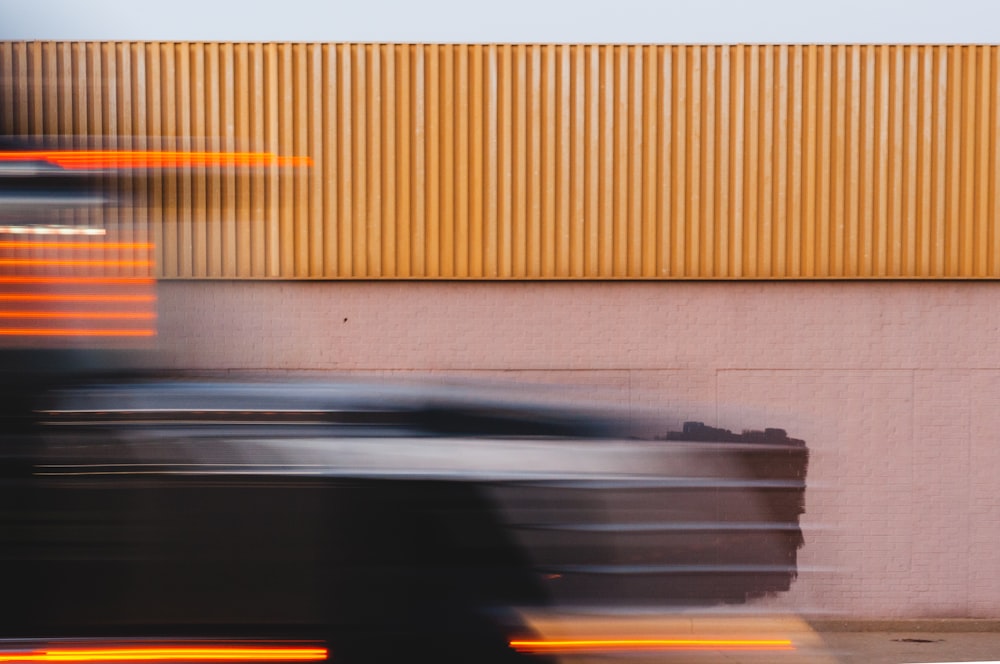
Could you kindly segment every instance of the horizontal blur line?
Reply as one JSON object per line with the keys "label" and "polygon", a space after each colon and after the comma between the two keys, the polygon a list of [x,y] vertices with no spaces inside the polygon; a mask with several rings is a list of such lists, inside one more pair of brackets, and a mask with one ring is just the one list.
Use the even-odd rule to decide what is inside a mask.
{"label": "horizontal blur line", "polygon": [[[504,470],[494,471],[481,471],[466,469],[441,468],[433,469],[385,468],[366,466],[348,466],[340,467],[327,464],[305,467],[283,464],[279,466],[242,467],[214,469],[143,471],[133,473],[100,471],[94,472],[39,472],[34,474],[42,476],[138,474],[149,475],[159,474],[169,476],[260,476],[346,478],[354,479],[363,478],[400,480],[455,479],[522,486],[528,472]],[[529,473],[538,480],[540,473]]]}
{"label": "horizontal blur line", "polygon": [[600,639],[574,640],[541,640],[513,640],[509,642],[510,646],[519,652],[527,652],[614,651],[689,650],[695,651],[714,650],[788,651],[794,649],[792,642],[786,639]]}
{"label": "horizontal blur line", "polygon": [[154,302],[157,297],[150,295],[105,295],[83,294],[67,294],[63,295],[51,294],[31,294],[9,293],[0,293],[0,301],[27,301],[50,302]]}
{"label": "horizontal blur line", "polygon": [[69,170],[171,168],[225,166],[243,167],[264,166],[312,166],[312,158],[299,156],[281,157],[269,152],[124,151],[94,150],[88,151],[54,150],[50,151],[12,151],[0,152],[0,162],[31,162],[44,161]]}
{"label": "horizontal blur line", "polygon": [[102,424],[112,423],[133,424],[156,423],[178,425],[197,423],[227,424],[250,423],[379,425],[397,425],[414,422],[414,417],[410,414],[391,411],[338,411],[334,410],[218,409],[117,409],[113,410],[51,410],[42,412],[55,420],[46,424],[85,424],[89,423]]}
{"label": "horizontal blur line", "polygon": [[51,191],[40,193],[0,191],[0,206],[8,209],[17,208],[24,210],[29,209],[37,212],[42,209],[49,209],[73,207],[95,207],[106,201],[103,197],[96,195],[81,194],[77,195]]}
{"label": "horizontal blur line", "polygon": [[90,284],[113,285],[155,285],[156,279],[144,277],[61,277],[39,276],[0,276],[0,284],[62,284],[81,285]]}
{"label": "horizontal blur line", "polygon": [[151,337],[156,335],[156,331],[152,329],[57,329],[35,328],[0,328],[0,336],[36,336],[53,337],[58,336],[71,337],[75,336],[86,337],[109,336],[132,337]]}
{"label": "horizontal blur line", "polygon": [[0,226],[0,233],[12,234],[19,235],[23,234],[30,235],[43,235],[48,236],[52,235],[95,236],[102,236],[106,235],[106,230],[101,228],[79,227],[53,226],[23,225],[13,226],[9,225],[7,226]]}
{"label": "horizontal blur line", "polygon": [[[711,478],[663,478],[661,479],[611,480],[570,480],[548,481],[538,486],[556,486],[562,488],[586,490],[629,489],[641,490],[662,488],[667,489],[681,489],[685,488],[700,489],[704,488],[727,489],[784,489],[805,490],[806,482],[797,480],[754,480]],[[527,480],[524,484],[534,486],[534,482]]]}
{"label": "horizontal blur line", "polygon": [[[161,409],[117,409],[95,410],[80,409],[72,410],[50,410],[42,411],[48,414],[94,414],[107,415],[158,414],[236,414],[271,415],[294,414],[317,414],[344,415],[348,414],[343,411],[320,409],[296,409],[292,410],[280,409],[197,409],[163,408]],[[360,415],[391,413],[396,411],[356,411]]]}
{"label": "horizontal blur line", "polygon": [[0,319],[101,319],[149,320],[156,318],[156,314],[147,312],[78,312],[56,311],[8,311],[0,310]]}
{"label": "horizontal blur line", "polygon": [[565,523],[551,524],[530,524],[519,527],[524,529],[581,532],[612,532],[635,533],[678,532],[763,531],[797,531],[801,529],[797,523],[789,522],[674,522],[652,523],[615,523],[569,524]]}
{"label": "horizontal blur line", "polygon": [[98,242],[89,243],[83,242],[33,241],[11,241],[0,241],[0,248],[33,248],[56,249],[89,250],[122,249],[140,249],[151,250],[155,246],[151,243],[129,242],[112,242],[108,243]]}
{"label": "horizontal blur line", "polygon": [[111,647],[107,648],[60,648],[15,652],[0,652],[0,662],[8,663],[25,662],[165,662],[279,662],[324,661],[327,657],[327,648],[249,647]]}
{"label": "horizontal blur line", "polygon": [[733,573],[744,574],[768,574],[775,573],[784,574],[797,572],[799,568],[795,565],[762,565],[718,564],[692,565],[679,564],[675,565],[570,565],[546,567],[545,572],[593,574],[598,575],[637,575],[652,574],[656,575]]}
{"label": "horizontal blur line", "polygon": [[0,265],[13,266],[69,266],[92,267],[148,267],[153,265],[153,262],[149,260],[94,260],[78,259],[80,260],[66,259],[0,259]]}
{"label": "horizontal blur line", "polygon": [[[338,465],[334,462],[304,466],[292,464],[266,465],[192,464],[190,470],[181,469],[185,464],[162,465],[143,463],[135,466],[144,470],[98,470],[74,472],[56,471],[34,473],[40,476],[113,475],[150,475],[203,477],[252,476],[391,479],[395,480],[408,479],[417,480],[440,479],[478,482],[517,487],[525,486],[525,479],[532,476],[534,483],[544,486],[557,486],[564,478],[540,473],[506,469],[492,470],[480,470],[473,468],[436,467],[432,468],[379,467],[361,464]],[[799,565],[797,572],[834,572],[835,568],[814,568],[804,569]],[[570,574],[577,572],[563,568],[546,568],[545,572]],[[301,441],[293,438],[283,438],[282,441],[294,445]],[[45,424],[58,426],[59,423],[46,422]],[[317,436],[314,440],[324,440]]]}
{"label": "horizontal blur line", "polygon": [[[93,464],[40,464],[39,468],[68,468],[72,469],[87,468],[114,468],[121,467],[126,468],[163,466],[164,467],[211,467],[234,468],[272,468],[279,467],[271,464],[229,464],[204,462],[206,463],[173,463],[147,464],[123,463]],[[326,467],[321,464],[284,464],[280,467],[311,469]]]}
{"label": "horizontal blur line", "polygon": [[[92,476],[186,476],[190,477],[213,476],[255,476],[259,475],[276,476],[283,476],[287,474],[283,467],[263,466],[248,466],[235,469],[227,469],[219,471],[175,470],[124,470],[56,472],[37,472],[32,474],[39,477],[69,477]],[[297,475],[323,476],[322,467],[314,468],[299,468]]]}

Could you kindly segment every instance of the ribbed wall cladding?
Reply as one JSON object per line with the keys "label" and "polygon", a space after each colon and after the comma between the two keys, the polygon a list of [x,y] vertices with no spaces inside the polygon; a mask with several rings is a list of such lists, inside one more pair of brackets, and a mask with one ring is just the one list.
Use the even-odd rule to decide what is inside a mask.
{"label": "ribbed wall cladding", "polygon": [[224,167],[159,173],[120,185],[122,206],[106,210],[104,222],[124,238],[124,227],[149,228],[157,244],[162,277],[283,278],[968,278],[1000,276],[1000,235],[997,231],[1000,109],[1000,46],[695,46],[83,43],[0,43],[0,130],[11,136],[79,136],[72,145],[141,149],[247,150],[311,157],[312,168],[269,170]]}

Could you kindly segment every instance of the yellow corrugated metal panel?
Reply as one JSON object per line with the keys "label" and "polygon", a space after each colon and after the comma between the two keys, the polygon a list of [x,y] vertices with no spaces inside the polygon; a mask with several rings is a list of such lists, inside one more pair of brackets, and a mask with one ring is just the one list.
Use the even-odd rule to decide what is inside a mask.
{"label": "yellow corrugated metal panel", "polygon": [[147,177],[138,188],[120,185],[128,204],[106,212],[102,221],[123,238],[153,235],[162,276],[172,278],[820,278],[1000,277],[997,183],[1000,176],[1000,46],[692,46],[103,43],[0,43],[0,129],[11,136],[74,135],[72,146],[262,151],[311,157],[312,168],[276,170],[190,167]]}

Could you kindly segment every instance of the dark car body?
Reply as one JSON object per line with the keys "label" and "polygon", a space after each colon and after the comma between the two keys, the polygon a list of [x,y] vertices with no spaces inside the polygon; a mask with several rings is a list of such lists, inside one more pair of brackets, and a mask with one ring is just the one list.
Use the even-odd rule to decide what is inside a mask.
{"label": "dark car body", "polygon": [[392,661],[417,651],[442,661],[503,661],[520,657],[507,642],[526,633],[516,610],[533,606],[714,605],[787,589],[795,575],[806,461],[805,445],[778,432],[748,438],[693,425],[667,440],[629,440],[623,420],[472,392],[350,382],[327,384],[218,382],[160,379],[98,380],[78,377],[67,383],[50,383],[30,398],[31,411],[7,437],[0,487],[0,582],[9,601],[0,604],[0,637],[21,639],[70,638],[261,638],[322,640],[337,661]]}

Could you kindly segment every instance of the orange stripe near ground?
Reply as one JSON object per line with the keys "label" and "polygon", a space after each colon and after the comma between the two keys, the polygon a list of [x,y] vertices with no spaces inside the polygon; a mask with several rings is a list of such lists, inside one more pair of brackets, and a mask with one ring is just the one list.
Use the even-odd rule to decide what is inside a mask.
{"label": "orange stripe near ground", "polygon": [[327,659],[327,649],[319,647],[164,647],[124,647],[120,648],[95,648],[53,649],[0,653],[0,663],[38,662],[207,662],[288,662],[323,661]]}
{"label": "orange stripe near ground", "polygon": [[684,650],[786,651],[795,649],[791,641],[786,639],[606,639],[554,640],[540,639],[536,640],[515,640],[510,642],[511,647],[520,652],[557,652],[620,651]]}

